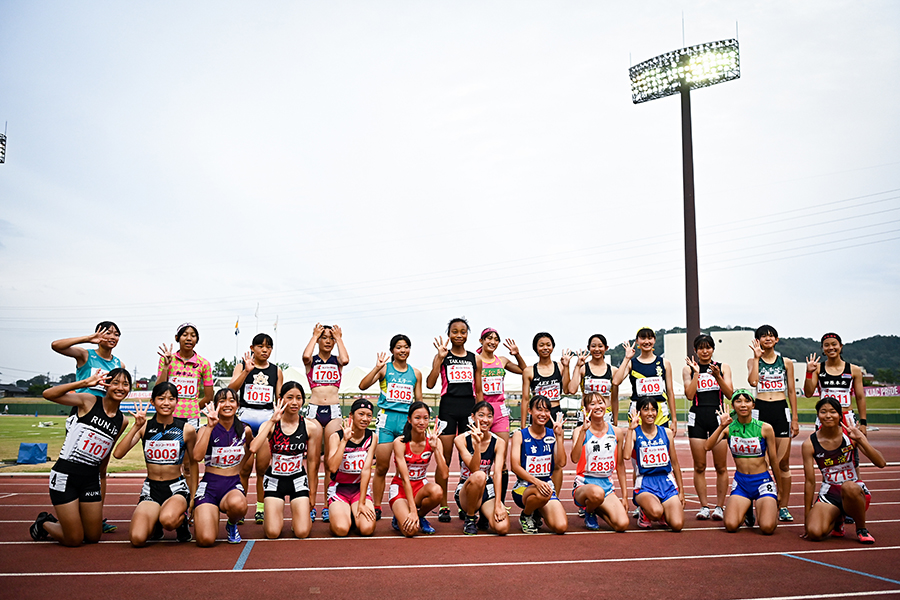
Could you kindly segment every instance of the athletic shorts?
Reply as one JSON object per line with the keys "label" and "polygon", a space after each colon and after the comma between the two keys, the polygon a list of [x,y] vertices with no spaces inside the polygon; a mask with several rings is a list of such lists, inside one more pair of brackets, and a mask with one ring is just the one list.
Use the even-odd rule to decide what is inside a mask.
{"label": "athletic shorts", "polygon": [[[820,488],[819,492],[817,496],[816,502],[824,502],[838,507],[842,514],[846,514],[843,508],[841,489],[841,485],[837,484],[831,484],[823,483]],[[871,495],[866,485],[861,480],[856,482],[860,486],[865,498],[865,507],[868,511]]]}
{"label": "athletic shorts", "polygon": [[377,424],[377,431],[379,444],[386,443],[392,443],[395,439],[403,434],[403,430],[408,418],[407,413],[396,411],[382,409],[378,417]]}
{"label": "athletic shorts", "polygon": [[98,502],[102,500],[99,472],[87,474],[69,474],[51,470],[49,484],[49,493],[52,505],[57,506],[77,500],[83,503]]}
{"label": "athletic shorts", "polygon": [[[521,480],[518,480],[512,490],[512,496],[514,501],[517,506],[523,509],[525,508],[523,498],[524,493],[528,487],[532,487],[532,484]],[[554,487],[550,500],[558,500]],[[544,480],[553,487],[553,483],[550,479]]]}
{"label": "athletic shorts", "polygon": [[687,416],[687,429],[689,438],[700,439],[708,439],[715,432],[719,425],[718,417],[716,411],[721,407],[713,405],[697,405],[692,406]]}
{"label": "athletic shorts", "polygon": [[[573,486],[573,500],[575,492],[581,487],[587,485],[597,485],[602,488],[605,494],[609,494],[615,490],[614,486],[610,478],[606,477],[580,476],[576,476]],[[583,509],[585,507],[580,504],[575,499],[575,504]]]}
{"label": "athletic shorts", "polygon": [[[414,499],[407,499],[405,493],[405,488],[401,480],[395,478],[391,483],[389,493],[389,505],[391,508],[398,499],[406,499],[411,508],[414,506]],[[427,482],[427,480],[424,479],[420,480],[410,480],[413,496],[415,496],[424,486]]]}
{"label": "athletic shorts", "polygon": [[[328,506],[335,502],[342,502],[351,505],[355,502],[359,502],[361,498],[360,484],[340,484],[336,482],[331,482],[326,491],[326,502]],[[371,485],[366,494],[366,500],[372,501]]]}
{"label": "athletic shorts", "polygon": [[438,418],[447,423],[440,435],[451,435],[455,436],[469,431],[468,426],[468,420],[471,415],[471,409],[474,404],[474,399],[471,407],[466,408],[457,401],[448,402],[442,399],[438,413]]}
{"label": "athletic shorts", "polygon": [[309,486],[307,472],[303,469],[295,474],[287,476],[276,476],[271,474],[271,467],[267,469],[263,479],[264,498],[275,498],[284,499],[287,495],[291,501],[299,497],[309,497]]}
{"label": "athletic shorts", "polygon": [[342,419],[341,404],[320,405],[308,404],[305,410],[306,417],[317,420],[323,427],[327,426],[329,422],[335,419]]}
{"label": "athletic shorts", "polygon": [[192,418],[187,418],[186,420],[187,424],[191,425],[196,430],[200,430],[198,429],[202,426],[201,423],[201,418],[199,417],[196,417]]}
{"label": "athletic shorts", "polygon": [[156,503],[161,505],[169,498],[175,496],[182,496],[189,505],[190,501],[190,493],[188,484],[184,477],[180,477],[176,479],[165,481],[157,481],[146,478],[143,483],[141,492],[138,503],[147,501]]}
{"label": "athletic shorts", "polygon": [[791,437],[791,432],[790,428],[791,416],[790,410],[786,399],[775,401],[768,401],[756,400],[753,417],[771,425],[773,427],[776,438],[787,438]]}
{"label": "athletic shorts", "polygon": [[510,431],[510,411],[504,400],[500,402],[490,402],[490,404],[494,410],[494,420],[491,428],[491,432],[497,433]]}
{"label": "athletic shorts", "polygon": [[231,491],[236,489],[246,496],[246,492],[241,483],[239,475],[225,476],[207,472],[198,486],[195,496],[195,507],[205,504],[212,504],[219,507],[223,498]]}
{"label": "athletic shorts", "polygon": [[[495,488],[492,477],[488,476],[482,497],[482,504],[496,497]],[[455,501],[458,507],[462,510],[460,502],[460,495],[463,487],[467,479],[461,479],[454,494]]]}
{"label": "athletic shorts", "polygon": [[777,499],[776,487],[768,471],[750,475],[735,471],[731,488],[731,495],[744,497],[753,500],[765,497],[769,497]]}
{"label": "athletic shorts", "polygon": [[272,409],[256,409],[243,407],[238,410],[237,415],[239,420],[250,427],[254,436],[258,434],[259,429],[261,425],[271,418],[273,411]]}
{"label": "athletic shorts", "polygon": [[637,506],[637,498],[642,493],[650,493],[657,497],[661,503],[663,503],[673,497],[678,495],[678,490],[674,476],[671,472],[666,474],[638,476],[633,493],[633,502]]}

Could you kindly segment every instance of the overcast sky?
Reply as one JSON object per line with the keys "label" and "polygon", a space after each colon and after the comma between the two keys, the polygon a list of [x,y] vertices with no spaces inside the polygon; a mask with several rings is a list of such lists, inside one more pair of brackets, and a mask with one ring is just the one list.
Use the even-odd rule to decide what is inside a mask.
{"label": "overcast sky", "polygon": [[52,339],[89,333],[100,319],[117,321],[123,334],[116,354],[143,377],[156,371],[156,346],[172,341],[177,324],[193,320],[201,332],[198,352],[212,360],[235,354],[234,322],[240,316],[241,352],[257,329],[271,333],[278,317],[277,360],[297,365],[315,322],[341,324],[353,365],[368,367],[398,331],[413,338],[412,363],[426,369],[434,352],[431,343],[452,316],[465,315],[473,327],[471,350],[482,327],[493,326],[529,350],[535,331],[551,331],[559,348],[583,346],[594,331],[618,343],[639,328],[685,326],[680,107],[678,96],[632,105],[627,67],[681,46],[734,37],[738,22],[742,78],[692,93],[702,326],[773,324],[783,336],[816,336],[835,329],[847,340],[900,332],[900,110],[900,4],[893,2],[464,2],[36,2],[11,0],[0,4],[0,122],[9,121],[7,158],[0,177],[0,381],[71,372],[74,362],[50,351]]}

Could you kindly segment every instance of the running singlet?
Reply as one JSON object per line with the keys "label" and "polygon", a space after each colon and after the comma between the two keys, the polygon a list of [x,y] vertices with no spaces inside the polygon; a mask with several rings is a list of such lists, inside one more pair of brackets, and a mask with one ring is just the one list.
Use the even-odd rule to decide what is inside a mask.
{"label": "running singlet", "polygon": [[284,434],[280,419],[274,426],[269,442],[271,457],[269,469],[270,474],[276,476],[291,476],[304,472],[303,460],[307,452],[308,436],[305,419],[301,416],[297,429],[289,435]]}
{"label": "running singlet", "polygon": [[[404,447],[404,458],[407,465],[410,481],[421,481],[426,479],[427,473],[427,468],[433,453],[430,443],[426,438],[424,449],[421,454],[417,454],[413,453],[410,446],[410,442],[407,442]],[[395,458],[395,475],[392,481],[392,485],[397,484],[402,485],[402,480],[398,472]]]}
{"label": "running singlet", "polygon": [[842,432],[842,440],[840,446],[832,450],[827,450],[822,447],[817,438],[817,433],[811,434],[810,439],[813,446],[815,460],[822,474],[823,484],[838,485],[847,482],[853,482],[858,481],[858,472],[854,461],[855,451],[855,445],[845,432]]}
{"label": "running singlet", "polygon": [[235,417],[232,428],[227,430],[218,422],[210,433],[205,456],[205,466],[225,469],[239,465],[243,459],[245,454],[244,434],[246,426]]}
{"label": "running singlet", "polygon": [[442,386],[441,391],[441,399],[452,398],[466,401],[475,399],[475,378],[476,358],[474,353],[468,351],[464,357],[458,357],[449,352],[443,360],[441,367]]}
{"label": "running singlet", "polygon": [[766,442],[762,434],[762,427],[763,423],[757,419],[753,419],[747,424],[742,424],[737,420],[733,420],[728,427],[729,440],[728,441],[731,452],[734,457],[748,458],[765,456],[767,447]]}
{"label": "running singlet", "polygon": [[825,363],[821,364],[818,377],[818,385],[820,393],[820,399],[830,395],[838,400],[842,409],[849,409],[851,405],[851,389],[853,380],[852,376],[851,365],[848,361],[844,361],[844,368],[841,374],[837,375],[832,375],[828,374],[825,368]]}
{"label": "running singlet", "polygon": [[503,365],[501,358],[495,356],[491,362],[483,362],[482,375],[482,385],[483,399],[493,404],[505,403],[505,392],[504,383],[506,371]]}
{"label": "running singlet", "polygon": [[[545,434],[543,438],[534,437],[529,427],[521,430],[522,438],[520,453],[520,464],[527,473],[543,481],[549,481],[553,472],[555,463],[554,454],[556,440],[552,431],[545,428]],[[520,480],[514,487],[519,487],[530,485],[528,482]]]}
{"label": "running singlet", "polygon": [[[373,430],[365,429],[363,440],[358,443],[348,440],[345,447],[341,463],[337,472],[331,474],[331,480],[341,485],[348,484],[359,484],[361,480],[361,474],[365,465],[366,459],[374,437]],[[337,431],[339,438],[343,439],[343,430],[339,429]]]}
{"label": "running singlet", "polygon": [[408,365],[406,371],[399,371],[395,369],[392,362],[388,362],[386,366],[385,375],[380,384],[381,392],[378,402],[378,407],[383,410],[392,410],[406,414],[415,397],[414,393],[417,381],[414,369]]}
{"label": "running singlet", "polygon": [[601,436],[596,436],[589,428],[585,433],[582,452],[576,467],[576,476],[603,477],[610,478],[615,475],[617,464],[617,442],[615,430],[611,425],[607,423],[607,431]]}
{"label": "running singlet", "polygon": [[787,394],[786,373],[783,357],[779,354],[776,358],[775,362],[771,364],[766,363],[762,358],[758,359],[758,365],[759,379],[756,388],[758,394],[766,392]]}
{"label": "running singlet", "polygon": [[[497,436],[492,433],[488,432],[490,436],[490,441],[487,448],[481,453],[480,460],[480,469],[490,478],[491,474],[491,470],[495,461]],[[460,464],[460,482],[466,481],[471,474],[469,467],[460,456],[459,460]],[[473,454],[475,452],[471,436],[471,433],[467,433],[465,442],[467,450]]]}
{"label": "running singlet", "polygon": [[530,388],[532,395],[542,395],[548,398],[552,404],[559,404],[561,399],[563,378],[557,362],[553,361],[554,372],[549,376],[544,376],[539,373],[537,362],[533,367],[533,377],[530,384]]}
{"label": "running singlet", "polygon": [[102,399],[98,398],[91,409],[83,416],[75,418],[70,424],[54,470],[64,473],[96,473],[104,459],[110,454],[113,444],[122,428],[124,417],[121,411],[117,409],[115,415],[111,418],[104,412]]}
{"label": "running singlet", "polygon": [[331,356],[324,362],[318,354],[313,356],[310,370],[306,373],[310,387],[314,388],[322,386],[331,386],[340,387],[341,379],[341,369],[338,363],[336,356]]}
{"label": "running singlet", "polygon": [[[102,377],[115,368],[121,368],[121,361],[113,355],[110,360],[106,360],[99,356],[94,349],[88,349],[88,358],[84,365],[76,369],[76,381],[80,381],[86,379],[99,372]],[[102,398],[106,395],[106,389],[99,385],[89,388],[83,388],[76,391],[82,393],[86,392]]]}
{"label": "running singlet", "polygon": [[[713,406],[718,407],[722,405],[723,399],[723,394],[715,377],[709,372],[710,364],[699,364],[699,372],[696,391],[693,403],[696,406]],[[721,363],[711,362],[714,364],[721,370],[722,367]]]}
{"label": "running singlet", "polygon": [[278,366],[270,363],[264,370],[254,366],[247,375],[240,390],[239,407],[260,410],[272,410],[274,406],[278,372]]}
{"label": "running singlet", "polygon": [[665,421],[669,415],[666,388],[666,376],[664,359],[659,356],[654,356],[654,361],[650,363],[643,363],[635,356],[631,361],[631,371],[629,375],[632,391],[632,400],[636,401],[642,397],[650,397],[656,399],[659,413],[657,419],[657,425]]}
{"label": "running singlet", "polygon": [[612,372],[610,365],[606,364],[606,370],[604,374],[599,376],[592,373],[589,362],[584,364],[585,371],[582,380],[582,394],[593,392],[598,393],[604,396],[610,396],[612,384],[611,382]]}
{"label": "running singlet", "polygon": [[638,426],[635,430],[636,435],[633,453],[633,457],[637,463],[639,476],[669,474],[672,470],[670,461],[668,439],[665,427],[657,426],[657,435],[652,439],[648,439],[643,432],[642,427]]}
{"label": "running singlet", "polygon": [[173,417],[173,423],[166,425],[158,423],[156,415],[147,420],[142,441],[146,463],[160,465],[179,465],[183,462],[185,450],[184,427],[187,423],[185,419]]}

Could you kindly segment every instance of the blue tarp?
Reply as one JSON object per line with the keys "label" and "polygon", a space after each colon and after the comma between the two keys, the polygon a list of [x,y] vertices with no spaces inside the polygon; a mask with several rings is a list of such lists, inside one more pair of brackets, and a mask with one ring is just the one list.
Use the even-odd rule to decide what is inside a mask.
{"label": "blue tarp", "polygon": [[19,449],[17,464],[41,464],[47,462],[47,443],[21,443]]}

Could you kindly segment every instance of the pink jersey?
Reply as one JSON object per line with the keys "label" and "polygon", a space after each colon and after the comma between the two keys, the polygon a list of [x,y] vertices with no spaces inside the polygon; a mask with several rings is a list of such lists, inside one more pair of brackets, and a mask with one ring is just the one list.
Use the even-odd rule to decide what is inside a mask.
{"label": "pink jersey", "polygon": [[[361,480],[361,474],[365,465],[366,459],[373,440],[373,431],[366,428],[362,442],[356,443],[349,439],[345,447],[341,463],[336,473],[332,474],[332,481],[339,484],[358,484]],[[343,431],[338,429],[338,435],[343,437]]]}

